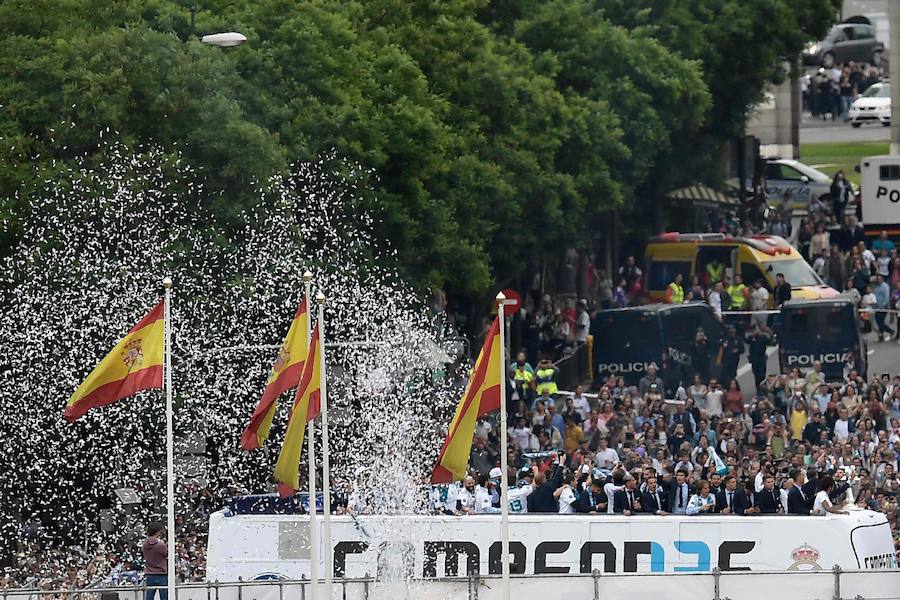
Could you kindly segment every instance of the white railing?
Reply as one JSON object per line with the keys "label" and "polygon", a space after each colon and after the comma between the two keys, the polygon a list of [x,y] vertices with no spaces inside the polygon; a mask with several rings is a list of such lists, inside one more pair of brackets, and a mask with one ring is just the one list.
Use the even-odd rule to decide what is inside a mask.
{"label": "white railing", "polygon": [[[511,596],[520,600],[549,600],[554,598],[587,599],[643,597],[737,600],[767,598],[782,600],[897,600],[900,596],[900,570],[844,570],[837,567],[829,570],[763,571],[740,571],[669,574],[608,574],[595,571],[591,574],[515,575],[511,576]],[[492,575],[395,582],[377,581],[373,578],[335,578],[334,600],[398,600],[404,598],[423,600],[494,600],[500,598],[500,575]],[[305,600],[310,597],[309,580],[256,580],[252,581],[191,583],[176,585],[176,600]],[[145,600],[146,586],[141,584],[116,587],[54,590],[26,589],[0,589],[0,600]]]}

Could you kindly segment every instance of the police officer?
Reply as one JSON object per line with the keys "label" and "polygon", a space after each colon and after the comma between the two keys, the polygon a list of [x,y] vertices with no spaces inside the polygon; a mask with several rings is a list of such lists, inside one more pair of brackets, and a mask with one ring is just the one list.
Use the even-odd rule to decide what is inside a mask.
{"label": "police officer", "polygon": [[684,302],[685,295],[682,283],[683,281],[683,275],[680,273],[676,273],[672,282],[670,282],[667,288],[665,298],[665,303],[676,304],[683,304]]}
{"label": "police officer", "polygon": [[555,378],[559,370],[549,359],[543,359],[538,363],[538,367],[535,373],[534,379],[536,383],[536,391],[539,396],[546,390],[551,397],[558,392],[558,387]]}
{"label": "police officer", "polygon": [[740,357],[744,350],[744,342],[737,334],[734,325],[727,325],[726,330],[726,335],[723,341],[723,350],[721,380],[727,382],[735,378]]}
{"label": "police officer", "polygon": [[748,356],[751,366],[754,378],[754,383],[758,393],[760,390],[760,384],[766,377],[767,354],[766,356],[767,347],[774,344],[772,337],[767,330],[759,327],[752,327],[748,341],[749,349]]}
{"label": "police officer", "polygon": [[748,304],[749,290],[747,286],[743,283],[741,275],[735,274],[733,284],[728,286],[727,290],[726,290],[731,299],[731,310],[744,310]]}
{"label": "police officer", "polygon": [[713,286],[716,282],[723,281],[725,266],[717,257],[713,257],[706,265],[706,273],[708,277],[708,285]]}

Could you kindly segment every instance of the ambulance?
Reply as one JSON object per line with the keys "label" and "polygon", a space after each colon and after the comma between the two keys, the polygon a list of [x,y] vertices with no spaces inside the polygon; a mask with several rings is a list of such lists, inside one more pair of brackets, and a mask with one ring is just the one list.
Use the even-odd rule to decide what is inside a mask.
{"label": "ambulance", "polygon": [[661,301],[665,299],[667,286],[673,281],[676,273],[681,273],[684,279],[683,284],[687,293],[692,276],[696,275],[705,287],[712,283],[710,273],[721,273],[731,279],[737,274],[742,276],[744,284],[751,286],[755,280],[761,280],[769,290],[775,289],[775,275],[781,272],[792,288],[792,297],[806,299],[835,298],[840,293],[824,283],[798,251],[780,236],[731,237],[721,233],[691,233],[685,234],[675,232],[653,237],[645,249],[645,260],[644,288],[651,300]]}

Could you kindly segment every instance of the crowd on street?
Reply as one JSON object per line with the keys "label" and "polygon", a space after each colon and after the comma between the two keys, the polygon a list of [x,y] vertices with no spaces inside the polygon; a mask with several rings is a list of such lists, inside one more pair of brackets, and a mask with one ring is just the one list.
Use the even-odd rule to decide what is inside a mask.
{"label": "crowd on street", "polygon": [[851,61],[844,63],[836,63],[829,69],[821,66],[815,73],[804,74],[801,78],[801,86],[804,110],[815,118],[836,120],[841,118],[845,121],[849,120],[848,113],[850,106],[855,99],[873,85],[882,81],[885,75],[882,69],[875,66]]}

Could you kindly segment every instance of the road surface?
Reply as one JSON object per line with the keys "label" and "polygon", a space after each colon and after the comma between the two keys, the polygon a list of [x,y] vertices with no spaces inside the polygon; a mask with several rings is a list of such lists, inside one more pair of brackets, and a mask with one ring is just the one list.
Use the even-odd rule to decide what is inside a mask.
{"label": "road surface", "polygon": [[890,141],[890,128],[877,123],[863,125],[859,128],[853,128],[849,123],[845,123],[841,120],[837,121],[814,119],[808,114],[803,114],[799,134],[801,144],[829,142],[841,142]]}

